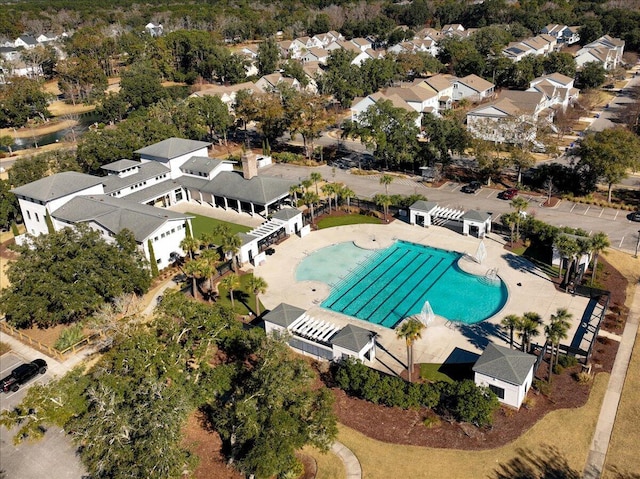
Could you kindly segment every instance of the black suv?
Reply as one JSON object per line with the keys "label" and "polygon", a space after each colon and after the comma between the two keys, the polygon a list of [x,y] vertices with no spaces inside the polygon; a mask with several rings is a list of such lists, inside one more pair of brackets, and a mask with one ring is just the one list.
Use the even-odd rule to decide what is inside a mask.
{"label": "black suv", "polygon": [[47,363],[42,359],[37,359],[29,363],[20,365],[12,371],[10,375],[4,378],[0,382],[0,387],[3,392],[7,392],[11,391],[15,392],[19,390],[20,385],[24,384],[38,374],[44,374],[47,369]]}
{"label": "black suv", "polygon": [[462,187],[461,191],[465,193],[474,193],[482,188],[482,186],[481,182],[477,181],[473,181],[468,184]]}

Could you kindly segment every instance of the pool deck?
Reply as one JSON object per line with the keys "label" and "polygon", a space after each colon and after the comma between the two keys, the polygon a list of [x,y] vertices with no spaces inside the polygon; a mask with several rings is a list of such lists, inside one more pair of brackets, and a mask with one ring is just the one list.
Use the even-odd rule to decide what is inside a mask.
{"label": "pool deck", "polygon": [[[397,239],[454,251],[467,254],[459,262],[459,266],[469,273],[483,275],[494,267],[509,289],[509,297],[503,309],[495,316],[475,325],[465,326],[437,317],[414,344],[414,361],[419,363],[472,362],[467,353],[480,354],[489,341],[508,346],[508,335],[500,326],[500,321],[508,314],[522,315],[526,311],[538,312],[546,325],[558,308],[565,307],[573,316],[572,327],[568,334],[571,339],[578,326],[589,299],[557,291],[545,273],[526,260],[505,250],[503,241],[498,235],[489,234],[485,239],[486,257],[480,265],[473,258],[481,241],[477,238],[463,235],[442,227],[433,226],[425,228],[397,221],[384,225],[365,224],[338,227],[312,232],[302,239],[294,235],[274,248],[276,253],[254,269],[255,274],[264,278],[270,287],[261,299],[265,307],[271,309],[283,302],[305,309],[310,316],[342,326],[350,323],[377,332],[378,340],[377,360],[370,365],[387,372],[400,373],[406,366],[406,347],[404,342],[398,339],[394,330],[321,308],[320,304],[330,293],[329,285],[313,281],[296,282],[295,275],[297,265],[311,252],[333,244],[350,241],[363,248],[379,249],[388,247]],[[544,342],[543,326],[539,336],[532,341]]]}

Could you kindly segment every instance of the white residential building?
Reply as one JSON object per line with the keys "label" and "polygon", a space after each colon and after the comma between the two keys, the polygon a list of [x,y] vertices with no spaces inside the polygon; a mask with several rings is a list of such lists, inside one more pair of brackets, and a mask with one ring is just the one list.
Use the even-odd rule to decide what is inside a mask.
{"label": "white residential building", "polygon": [[462,78],[457,78],[453,83],[453,100],[458,101],[465,99],[476,102],[481,101],[485,99],[490,98],[494,95],[495,88],[494,84],[474,74],[471,74]]}
{"label": "white residential building", "polygon": [[536,78],[530,82],[530,88],[526,91],[536,91],[545,94],[548,99],[548,106],[551,107],[559,104],[564,110],[578,98],[579,94],[579,90],[574,87],[574,79],[556,72],[552,74]]}
{"label": "white residential building", "polygon": [[603,65],[605,70],[613,70],[621,63],[624,51],[625,41],[605,35],[586,45],[575,53],[575,60],[578,67],[582,67],[586,64],[592,62],[597,62]]}
{"label": "white residential building", "polygon": [[580,26],[571,26],[556,24],[549,24],[544,27],[541,31],[542,34],[547,34],[553,36],[557,41],[560,44],[570,45],[576,43],[580,40],[579,30]]}
{"label": "white residential building", "polygon": [[548,100],[545,94],[537,91],[524,91],[504,90],[495,101],[481,105],[467,113],[467,129],[474,137],[499,143],[536,142],[537,126],[539,121],[545,121],[551,123],[553,116],[553,110],[549,108]]}

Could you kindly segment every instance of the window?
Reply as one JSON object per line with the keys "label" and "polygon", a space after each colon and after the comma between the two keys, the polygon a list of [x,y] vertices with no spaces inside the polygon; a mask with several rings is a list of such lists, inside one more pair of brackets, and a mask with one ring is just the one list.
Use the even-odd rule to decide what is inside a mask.
{"label": "window", "polygon": [[154,237],[154,242],[157,242],[159,239],[159,237],[157,236]]}
{"label": "window", "polygon": [[31,215],[29,211],[28,210],[26,211],[28,219],[31,220]]}
{"label": "window", "polygon": [[158,265],[159,264],[161,263],[161,259],[157,259],[156,261]]}
{"label": "window", "polygon": [[176,229],[174,228],[172,228],[171,231],[172,234],[175,233]]}
{"label": "window", "polygon": [[504,395],[505,391],[504,389],[494,385],[489,385],[489,389],[496,394],[496,396],[500,399],[504,399]]}
{"label": "window", "polygon": [[35,214],[35,218],[38,223],[39,221],[39,217],[38,213],[33,213]]}
{"label": "window", "polygon": [[161,238],[163,238],[167,235],[164,233],[163,233],[161,234]]}

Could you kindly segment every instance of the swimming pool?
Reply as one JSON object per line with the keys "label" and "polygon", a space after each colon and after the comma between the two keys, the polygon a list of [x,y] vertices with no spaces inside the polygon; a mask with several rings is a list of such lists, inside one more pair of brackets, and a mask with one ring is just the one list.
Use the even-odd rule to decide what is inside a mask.
{"label": "swimming pool", "polygon": [[296,279],[321,281],[331,285],[331,294],[321,303],[322,307],[373,323],[392,328],[405,317],[419,313],[427,299],[435,313],[450,320],[469,324],[476,323],[495,315],[507,301],[507,288],[501,280],[497,285],[489,284],[482,278],[464,272],[456,265],[461,254],[398,240],[387,249],[375,251],[364,250],[351,243],[341,243],[317,251],[303,260],[296,271]]}

